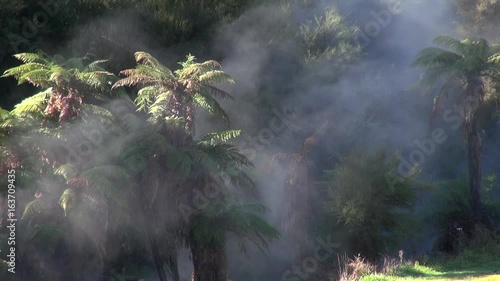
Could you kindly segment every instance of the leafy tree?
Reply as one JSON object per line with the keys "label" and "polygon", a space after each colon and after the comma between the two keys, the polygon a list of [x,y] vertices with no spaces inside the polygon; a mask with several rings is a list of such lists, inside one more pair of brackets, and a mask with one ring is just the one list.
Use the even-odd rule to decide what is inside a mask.
{"label": "leafy tree", "polygon": [[425,73],[421,83],[429,89],[438,83],[441,89],[436,96],[433,110],[435,114],[441,112],[445,99],[450,95],[460,95],[460,102],[463,114],[462,127],[467,144],[470,192],[472,218],[475,224],[480,222],[480,213],[481,203],[480,199],[481,179],[481,139],[480,132],[489,108],[488,102],[493,100],[496,92],[488,92],[487,87],[491,82],[499,80],[500,54],[500,47],[496,45],[490,45],[486,40],[482,39],[476,41],[466,40],[460,41],[448,36],[438,36],[435,40],[436,44],[443,46],[443,48],[430,47],[423,50],[416,57],[413,66],[424,69]]}
{"label": "leafy tree", "polygon": [[361,47],[355,43],[355,35],[358,31],[356,27],[349,25],[337,10],[329,7],[322,16],[315,16],[313,20],[308,21],[300,26],[300,30],[299,37],[302,42],[305,55],[305,63],[309,64],[323,60],[329,61],[337,71],[344,69],[348,64],[354,62],[361,51]]}
{"label": "leafy tree", "polygon": [[338,221],[348,233],[350,250],[354,254],[360,253],[372,259],[376,258],[381,253],[389,246],[394,245],[400,239],[408,236],[411,223],[411,212],[416,198],[413,186],[413,178],[418,171],[415,167],[409,177],[401,177],[397,172],[399,158],[397,154],[390,156],[382,149],[374,153],[370,153],[362,151],[355,152],[345,158],[337,168],[326,172],[326,185],[328,193],[328,199],[325,205],[327,212],[333,213]]}

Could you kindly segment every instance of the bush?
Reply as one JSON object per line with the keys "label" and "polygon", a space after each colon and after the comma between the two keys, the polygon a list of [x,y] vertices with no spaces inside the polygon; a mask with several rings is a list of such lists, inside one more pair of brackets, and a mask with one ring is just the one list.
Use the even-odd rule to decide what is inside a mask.
{"label": "bush", "polygon": [[359,254],[352,259],[348,259],[347,256],[343,256],[339,257],[339,281],[352,281],[359,280],[361,277],[376,273],[376,266],[372,264],[368,261],[362,258]]}
{"label": "bush", "polygon": [[377,258],[382,253],[391,250],[392,246],[397,246],[400,238],[406,237],[411,233],[412,217],[412,208],[415,202],[415,193],[413,187],[413,179],[417,172],[415,168],[409,177],[401,177],[396,171],[399,161],[398,155],[394,154],[389,158],[384,150],[380,150],[372,155],[366,152],[357,152],[344,159],[337,169],[326,172],[328,177],[327,186],[329,200],[326,204],[327,211],[333,213],[344,229],[348,232],[350,252],[356,254],[360,253],[370,259]]}
{"label": "bush", "polygon": [[465,177],[436,183],[433,188],[430,203],[424,214],[424,220],[430,221],[437,230],[438,234],[438,239],[435,246],[436,250],[451,253],[457,253],[468,247],[478,247],[483,246],[495,237],[494,229],[500,220],[500,205],[498,200],[491,200],[496,197],[492,195],[496,180],[496,175],[491,175],[483,178],[481,195],[482,201],[482,211],[481,215],[483,223],[482,225],[474,226],[471,216],[469,189],[468,183]]}

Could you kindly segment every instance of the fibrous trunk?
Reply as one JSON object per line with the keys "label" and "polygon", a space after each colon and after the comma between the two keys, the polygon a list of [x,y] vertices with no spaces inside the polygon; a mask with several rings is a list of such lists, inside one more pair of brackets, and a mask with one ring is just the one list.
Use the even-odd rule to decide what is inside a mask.
{"label": "fibrous trunk", "polygon": [[226,257],[225,250],[218,247],[209,243],[201,243],[196,241],[192,239],[190,247],[191,248],[192,258],[194,269],[192,276],[192,281],[227,281],[227,275],[226,268],[227,262]]}
{"label": "fibrous trunk", "polygon": [[471,129],[468,133],[467,137],[468,153],[469,179],[469,185],[470,190],[471,210],[472,219],[474,224],[478,223],[480,219],[480,212],[481,206],[480,197],[481,175],[480,161],[481,151],[481,141],[479,133],[477,121],[472,119]]}
{"label": "fibrous trunk", "polygon": [[481,149],[481,143],[479,117],[482,102],[484,94],[484,89],[482,81],[479,79],[475,79],[470,81],[466,88],[465,103],[465,114],[464,127],[467,140],[469,177],[470,205],[472,222],[475,226],[480,221],[481,205],[480,197],[481,179],[481,169],[480,165]]}
{"label": "fibrous trunk", "polygon": [[73,88],[52,88],[52,95],[45,110],[45,114],[50,117],[54,118],[58,118],[59,122],[69,119],[77,115],[83,104],[83,98],[77,90]]}

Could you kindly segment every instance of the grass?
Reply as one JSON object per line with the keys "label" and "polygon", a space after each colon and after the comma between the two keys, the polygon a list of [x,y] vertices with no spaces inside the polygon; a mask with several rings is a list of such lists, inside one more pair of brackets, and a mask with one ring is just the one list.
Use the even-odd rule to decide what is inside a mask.
{"label": "grass", "polygon": [[449,256],[443,256],[430,260],[427,264],[423,265],[417,263],[401,265],[396,267],[391,274],[373,274],[362,277],[359,281],[400,281],[398,280],[417,281],[429,280],[438,281],[461,280],[486,281],[500,281],[500,245],[499,240],[488,244],[486,247],[466,249],[458,256],[453,257]]}
{"label": "grass", "polygon": [[460,271],[456,270],[444,271],[437,270],[432,267],[416,265],[412,266],[406,265],[400,267],[391,275],[386,275],[376,274],[365,276],[359,280],[362,281],[393,281],[406,280],[410,281],[431,280],[437,281],[460,280],[489,281],[496,281],[500,280],[500,267],[496,267],[486,271],[482,270],[464,270]]}

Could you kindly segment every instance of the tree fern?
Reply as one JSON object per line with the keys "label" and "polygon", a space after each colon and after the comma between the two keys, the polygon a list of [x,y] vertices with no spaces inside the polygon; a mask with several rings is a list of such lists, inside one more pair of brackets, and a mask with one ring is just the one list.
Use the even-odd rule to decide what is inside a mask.
{"label": "tree fern", "polygon": [[[23,53],[14,56],[25,63],[21,65],[7,70],[1,77],[13,77],[17,79],[19,84],[27,82],[35,86],[47,90],[45,98],[49,100],[44,105],[46,110],[42,111],[40,107],[40,98],[36,96],[35,100],[26,100],[25,104],[19,105],[18,112],[29,111],[44,112],[44,115],[52,117],[58,117],[60,121],[73,117],[77,115],[83,102],[83,97],[87,95],[102,99],[105,95],[102,93],[111,90],[111,84],[117,80],[113,74],[103,70],[98,65],[101,61],[92,62],[88,65],[84,65],[84,58],[72,58],[67,60],[59,56],[49,57],[45,54]],[[36,101],[36,106],[32,103]]]}
{"label": "tree fern", "polygon": [[[427,87],[427,89],[443,80],[439,85],[441,89],[436,95],[434,110],[435,117],[436,111],[442,109],[441,97],[449,92],[460,92],[464,110],[462,124],[462,128],[467,145],[469,171],[470,195],[472,206],[471,211],[476,222],[479,222],[481,203],[480,196],[481,176],[480,159],[482,143],[480,133],[484,116],[489,116],[488,111],[495,107],[486,104],[496,99],[487,98],[486,88],[491,80],[500,81],[500,65],[498,59],[499,46],[491,45],[484,39],[472,41],[467,39],[460,41],[448,36],[437,36],[434,42],[444,48],[426,48],[419,53],[412,66],[424,69],[424,76],[420,83]],[[450,91],[458,87],[459,91]],[[472,101],[476,106],[469,106]]]}
{"label": "tree fern", "polygon": [[218,103],[215,98],[230,98],[229,94],[213,86],[213,83],[234,82],[230,76],[219,70],[220,66],[216,61],[197,63],[194,56],[189,55],[185,61],[180,63],[181,68],[173,72],[159,62],[149,54],[144,52],[136,52],[135,59],[138,64],[136,68],[120,71],[126,77],[116,82],[112,88],[124,86],[141,86],[136,100],[139,110],[145,110],[150,117],[149,121],[159,126],[165,117],[174,116],[181,118],[186,122],[187,132],[194,135],[194,106],[206,109],[212,114],[216,115],[228,124],[227,115]]}

